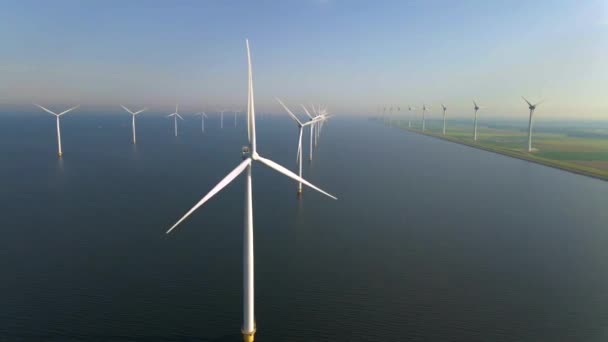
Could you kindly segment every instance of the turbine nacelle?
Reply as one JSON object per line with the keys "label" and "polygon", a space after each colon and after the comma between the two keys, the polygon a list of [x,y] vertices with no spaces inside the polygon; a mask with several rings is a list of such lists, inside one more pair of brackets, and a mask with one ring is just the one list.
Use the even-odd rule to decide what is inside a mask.
{"label": "turbine nacelle", "polygon": [[533,111],[535,110],[537,106],[544,102],[545,101],[540,101],[534,104],[533,104],[527,100],[527,99],[522,96],[522,98],[528,105],[530,110]]}
{"label": "turbine nacelle", "polygon": [[122,108],[129,113],[134,116],[136,116],[136,115],[141,113],[147,110],[147,108],[144,108],[136,112],[131,111],[130,109],[123,105],[121,105]]}
{"label": "turbine nacelle", "polygon": [[80,105],[77,105],[64,111],[60,113],[56,113],[38,104],[34,104],[34,105],[47,112],[58,117],[63,115],[67,113],[80,107]]}

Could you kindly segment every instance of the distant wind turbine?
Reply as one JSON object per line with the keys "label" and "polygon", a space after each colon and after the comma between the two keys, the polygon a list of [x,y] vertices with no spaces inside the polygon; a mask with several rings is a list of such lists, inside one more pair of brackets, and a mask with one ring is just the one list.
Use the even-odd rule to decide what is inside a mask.
{"label": "distant wind turbine", "polygon": [[[315,121],[314,123],[310,125],[310,142],[309,161],[312,161],[313,147],[313,143],[315,135],[314,131],[315,127],[316,126],[320,123],[321,123],[328,119],[331,116],[322,115],[314,115],[316,116],[311,115],[304,105],[301,106],[304,110],[307,116],[309,117],[311,121]],[[315,109],[312,105],[313,111],[316,114],[316,110]]]}
{"label": "distant wind turbine", "polygon": [[240,113],[240,110],[235,110],[234,113],[234,127],[238,126],[237,125],[237,113]]}
{"label": "distant wind turbine", "polygon": [[417,108],[409,106],[408,105],[408,110],[409,114],[408,119],[408,128],[411,128],[411,116],[412,110],[416,110]]}
{"label": "distant wind turbine", "polygon": [[[276,99],[286,111],[295,122],[298,127],[299,131],[298,146],[297,152],[296,161],[299,165],[299,177],[302,177],[302,142],[303,130],[305,126],[311,125],[315,124],[317,119],[309,121],[305,123],[301,122],[293,113],[280,99],[276,98]],[[299,181],[297,191],[298,196],[301,196],[302,192],[302,183]]]}
{"label": "distant wind turbine", "polygon": [[532,137],[533,115],[535,110],[538,105],[539,105],[544,101],[541,101],[535,104],[533,104],[526,99],[522,95],[522,99],[528,104],[529,108],[529,122],[528,143],[528,152],[532,152]]}
{"label": "distant wind turbine", "polygon": [[247,117],[249,145],[243,148],[243,161],[222,180],[167,231],[169,233],[201,206],[246,170],[245,193],[245,201],[243,243],[243,323],[241,331],[244,342],[253,342],[256,329],[254,313],[254,247],[253,224],[252,177],[251,167],[254,162],[258,162],[286,176],[302,183],[331,198],[337,198],[318,188],[287,169],[271,160],[262,157],[257,153],[256,142],[255,113],[251,61],[248,41],[246,41],[248,66],[248,98]]}
{"label": "distant wind turbine", "polygon": [[422,111],[422,129],[423,133],[425,130],[425,115],[426,111],[429,111],[431,107],[430,104],[427,108],[426,104],[423,104]]}
{"label": "distant wind turbine", "polygon": [[132,130],[133,140],[133,144],[136,144],[136,136],[135,119],[136,115],[141,113],[147,110],[147,108],[144,108],[136,112],[133,112],[125,106],[121,105],[122,108],[126,111],[132,115]]}
{"label": "distant wind turbine", "polygon": [[175,135],[177,138],[178,134],[178,129],[177,120],[178,116],[181,120],[185,120],[178,114],[178,104],[176,104],[176,108],[174,113],[169,114],[168,117],[174,117],[174,129]]}
{"label": "distant wind turbine", "polygon": [[447,134],[446,133],[446,117],[447,107],[443,104],[441,104],[443,112],[443,135]]}
{"label": "distant wind turbine", "polygon": [[223,109],[220,113],[220,120],[221,118],[220,123],[220,128],[223,128],[223,116],[224,112]]}
{"label": "distant wind turbine", "polygon": [[56,116],[57,137],[58,145],[58,156],[62,158],[61,132],[60,134],[60,116],[61,116],[77,108],[81,105],[77,105],[58,114],[40,105],[36,104],[35,103],[36,106],[45,111],[51,114]]}
{"label": "distant wind turbine", "polygon": [[202,133],[204,133],[205,125],[205,119],[208,118],[205,112],[201,112],[193,114],[196,115],[200,115],[201,117],[201,125]]}
{"label": "distant wind turbine", "polygon": [[473,101],[474,107],[474,141],[477,141],[477,123],[478,111],[482,108],[478,106],[475,101]]}

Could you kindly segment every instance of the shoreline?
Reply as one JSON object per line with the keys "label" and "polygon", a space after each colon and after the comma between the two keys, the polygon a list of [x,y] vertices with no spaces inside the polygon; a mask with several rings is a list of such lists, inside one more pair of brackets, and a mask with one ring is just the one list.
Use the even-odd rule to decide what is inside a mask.
{"label": "shoreline", "polygon": [[608,175],[599,174],[582,169],[572,168],[544,158],[536,157],[532,155],[528,155],[523,152],[511,151],[511,150],[495,148],[465,141],[455,138],[449,136],[445,136],[440,133],[428,132],[422,132],[422,131],[410,128],[397,126],[396,128],[410,132],[435,138],[486,151],[526,161],[572,173],[585,176],[604,181],[608,181]]}

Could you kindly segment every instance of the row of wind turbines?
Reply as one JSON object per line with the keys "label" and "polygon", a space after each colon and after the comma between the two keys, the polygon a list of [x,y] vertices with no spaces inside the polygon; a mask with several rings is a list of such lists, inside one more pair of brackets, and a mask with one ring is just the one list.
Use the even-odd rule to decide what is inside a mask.
{"label": "row of wind turbines", "polygon": [[[528,134],[528,144],[527,148],[528,152],[533,152],[532,143],[533,115],[538,105],[545,101],[538,102],[533,104],[524,97],[522,95],[522,98],[528,106],[529,111]],[[479,110],[485,108],[480,106],[473,100],[473,108],[474,114],[473,127],[473,140],[477,141],[478,138],[477,129],[478,114]],[[422,112],[422,131],[426,131],[425,121],[426,117],[426,113],[431,111],[432,105],[423,104],[421,108]],[[442,135],[446,135],[446,120],[447,106],[442,103],[441,106],[443,117]],[[409,114],[408,119],[408,128],[412,128],[412,112],[419,108],[408,106],[408,110]],[[401,106],[391,106],[388,108],[389,116],[392,116],[393,108],[397,112],[401,111]],[[385,123],[387,119],[387,106],[384,106],[382,115]]]}
{"label": "row of wind turbines", "polygon": [[[302,121],[280,100],[276,99],[299,127],[298,147],[296,159],[298,164],[299,174],[293,172],[281,165],[269,159],[262,157],[258,152],[256,142],[256,122],[252,67],[249,41],[246,39],[247,62],[248,66],[247,127],[248,144],[244,146],[241,155],[242,161],[202,198],[170,227],[165,233],[169,234],[209,200],[223,189],[241,174],[245,173],[244,219],[243,240],[243,321],[241,331],[244,342],[252,342],[256,331],[254,291],[254,223],[252,189],[252,165],[256,163],[274,170],[298,183],[297,192],[300,198],[302,191],[302,184],[332,199],[337,200],[335,196],[310,183],[302,177],[302,161],[303,157],[302,140],[303,132],[305,127],[310,127],[310,151],[309,160],[312,160],[313,145],[316,146],[324,123],[330,116],[325,108],[312,106],[312,115],[304,105],[301,106],[309,119]],[[58,147],[58,155],[62,157],[60,126],[60,117],[80,106],[73,107],[60,113],[56,113],[40,105],[35,104],[41,109],[56,116]],[[134,112],[125,106],[120,106],[127,112],[132,115],[132,124],[133,144],[136,144],[136,117],[148,109],[144,108]],[[173,118],[175,136],[178,136],[178,119],[185,120],[179,113],[179,105],[176,105],[175,111],[167,116]],[[201,117],[201,131],[205,131],[206,112],[195,113]],[[223,127],[223,119],[224,111],[220,112],[220,127]],[[236,114],[235,110],[235,127],[236,125]]]}
{"label": "row of wind turbines", "polygon": [[[58,156],[62,157],[63,155],[61,137],[61,133],[60,118],[64,115],[80,107],[80,105],[77,105],[62,112],[57,113],[39,104],[33,104],[44,111],[53,115],[56,117],[57,142],[58,150]],[[136,125],[136,117],[140,114],[148,110],[148,108],[144,108],[134,111],[123,105],[119,105],[132,116],[131,124],[132,128],[132,143],[137,144]],[[177,104],[174,112],[168,115],[169,118],[173,117],[174,135],[178,137],[178,123],[177,119],[184,120],[184,119],[179,113],[179,104]],[[209,119],[205,112],[199,112],[193,114],[201,117],[201,130],[203,134],[205,131],[205,119]],[[220,128],[223,128],[223,118],[225,110],[223,110],[219,112],[220,114]],[[234,127],[237,127],[237,114],[242,111],[233,111],[234,115]]]}

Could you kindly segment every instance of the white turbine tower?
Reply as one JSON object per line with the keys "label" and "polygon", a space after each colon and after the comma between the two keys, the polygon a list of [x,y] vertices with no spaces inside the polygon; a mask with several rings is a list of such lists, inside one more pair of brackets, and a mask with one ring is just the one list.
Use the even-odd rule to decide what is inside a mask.
{"label": "white turbine tower", "polygon": [[522,99],[528,104],[529,108],[529,122],[528,143],[528,152],[532,152],[532,137],[533,115],[535,110],[537,106],[541,104],[543,101],[533,104],[526,99],[522,95]]}
{"label": "white turbine tower", "polygon": [[[314,135],[315,137],[314,130],[315,126],[320,122],[326,121],[329,116],[321,115],[323,116],[315,116],[311,115],[304,105],[301,105],[307,115],[310,119],[312,121],[314,121],[314,123],[310,125],[310,144],[309,157],[309,161],[312,161],[313,147]],[[315,111],[314,106],[312,106],[313,110],[313,112]]]}
{"label": "white turbine tower", "polygon": [[133,144],[136,144],[136,136],[135,119],[136,115],[141,113],[147,110],[147,108],[144,108],[136,112],[131,111],[131,110],[126,107],[122,105],[120,106],[126,111],[132,115],[132,130],[133,140]]}
{"label": "white turbine tower", "polygon": [[258,162],[286,176],[302,183],[336,200],[336,198],[313,185],[287,169],[271,160],[261,157],[257,152],[256,143],[255,113],[251,61],[248,39],[246,41],[248,65],[248,103],[247,114],[249,145],[243,148],[243,161],[182,217],[166,232],[169,233],[196,210],[246,170],[243,250],[243,325],[241,331],[244,342],[253,342],[256,329],[254,313],[254,248],[253,225],[252,182],[251,166],[253,162]]}
{"label": "white turbine tower", "polygon": [[201,117],[201,125],[202,133],[204,133],[205,125],[205,119],[208,118],[205,112],[201,112],[193,114],[196,115],[200,115]]}
{"label": "white turbine tower", "polygon": [[478,106],[475,101],[473,101],[474,107],[474,141],[477,141],[477,123],[478,111],[482,108]]}
{"label": "white turbine tower", "polygon": [[40,105],[36,104],[35,103],[36,106],[45,111],[51,114],[56,116],[57,139],[58,143],[58,156],[62,158],[61,132],[60,134],[60,116],[61,116],[79,107],[81,105],[77,105],[58,114]]}
{"label": "white turbine tower", "polygon": [[[302,123],[284,103],[280,99],[276,98],[276,99],[291,117],[295,121],[297,125],[299,130],[298,147],[297,152],[296,161],[299,165],[299,177],[302,177],[302,140],[304,126],[313,125],[318,121],[314,120],[311,120],[305,123]],[[301,182],[298,183],[297,194],[299,198],[302,193],[302,184]]]}
{"label": "white turbine tower", "polygon": [[412,110],[416,110],[417,108],[409,106],[408,107],[409,114],[408,119],[408,128],[411,128],[411,118]]}
{"label": "white turbine tower", "polygon": [[446,117],[447,107],[443,104],[441,104],[443,112],[443,135],[447,134],[446,133]]}
{"label": "white turbine tower", "polygon": [[424,133],[425,129],[425,115],[426,111],[429,111],[431,106],[429,105],[427,108],[426,104],[423,104],[422,111],[422,130]]}
{"label": "white turbine tower", "polygon": [[174,113],[169,114],[168,117],[174,117],[174,130],[176,138],[178,135],[178,131],[177,120],[178,116],[181,120],[185,120],[178,114],[178,106],[180,105],[176,105],[176,109]]}
{"label": "white turbine tower", "polygon": [[223,117],[224,111],[223,109],[220,113],[220,128],[223,128]]}
{"label": "white turbine tower", "polygon": [[240,110],[235,110],[234,113],[234,127],[238,126],[237,125],[237,113],[240,113]]}

